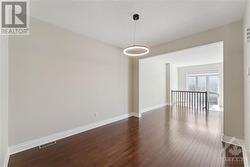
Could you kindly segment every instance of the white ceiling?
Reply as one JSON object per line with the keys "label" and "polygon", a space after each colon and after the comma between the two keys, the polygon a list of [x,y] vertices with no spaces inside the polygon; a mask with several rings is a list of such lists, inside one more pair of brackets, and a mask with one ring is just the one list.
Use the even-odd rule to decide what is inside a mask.
{"label": "white ceiling", "polygon": [[170,63],[175,65],[179,67],[182,66],[202,65],[205,64],[222,63],[223,61],[223,42],[216,42],[218,43],[214,43],[206,45],[196,47],[183,50],[166,54],[161,55],[150,58],[142,59],[142,61],[144,60],[149,61],[151,60],[156,61],[160,61],[166,63]]}
{"label": "white ceiling", "polygon": [[101,0],[87,1],[65,0],[67,1],[57,0],[51,1],[47,0],[43,1],[31,0],[31,16],[67,29],[110,44],[120,47],[124,47],[131,44],[133,28],[132,15],[135,12],[139,13],[141,17],[137,24],[137,31],[136,35],[137,43],[150,46],[156,45],[179,38],[203,31],[236,21],[242,18],[244,10],[245,0],[177,0],[157,1],[149,0],[145,1],[141,0],[127,1]]}

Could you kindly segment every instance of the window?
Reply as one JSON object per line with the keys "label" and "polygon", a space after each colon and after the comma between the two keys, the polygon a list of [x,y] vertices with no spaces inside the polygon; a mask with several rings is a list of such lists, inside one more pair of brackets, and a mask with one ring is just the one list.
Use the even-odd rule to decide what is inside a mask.
{"label": "window", "polygon": [[190,76],[191,77],[187,77],[187,82],[188,80],[187,84],[188,82],[188,87],[187,85],[188,89],[188,90],[195,91],[196,89],[196,77]]}
{"label": "window", "polygon": [[187,85],[187,90],[192,91],[208,91],[209,95],[209,103],[212,105],[218,105],[219,95],[219,79],[218,74],[198,74],[194,75],[189,75],[186,77]]}
{"label": "window", "polygon": [[206,91],[207,89],[207,76],[196,76],[197,81],[196,90],[199,91]]}

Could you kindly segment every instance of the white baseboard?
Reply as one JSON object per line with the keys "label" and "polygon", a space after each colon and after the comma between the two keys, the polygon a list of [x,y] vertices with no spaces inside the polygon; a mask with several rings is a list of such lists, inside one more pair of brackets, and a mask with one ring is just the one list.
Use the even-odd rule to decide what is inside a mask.
{"label": "white baseboard", "polygon": [[8,149],[7,151],[4,158],[3,167],[8,167],[8,164],[10,155]]}
{"label": "white baseboard", "polygon": [[131,112],[133,113],[129,113],[130,118],[131,116],[139,118],[141,118],[141,113],[139,113]]}
{"label": "white baseboard", "polygon": [[244,147],[244,141],[241,139],[236,138],[234,137],[223,135],[222,140],[223,142],[238,146],[242,147],[243,145]]}
{"label": "white baseboard", "polygon": [[245,146],[245,143],[243,148],[242,146],[243,153],[244,163],[244,167],[249,167],[249,160],[247,154],[247,150]]}
{"label": "white baseboard", "polygon": [[165,104],[156,105],[156,106],[149,107],[142,109],[140,113],[144,113],[149,111],[154,110],[159,108],[164,107],[170,104],[166,103],[163,103]]}
{"label": "white baseboard", "polygon": [[244,163],[244,167],[249,167],[247,153],[247,151],[244,140],[233,137],[227,136],[224,135],[222,138],[222,140],[223,142],[238,146],[240,146],[242,148]]}
{"label": "white baseboard", "polygon": [[10,147],[9,150],[10,155],[20,152],[48,143],[65,138],[70,136],[84,132],[89,130],[103,126],[114,122],[119,121],[126,118],[134,116],[134,117],[138,117],[141,116],[136,113],[128,113],[130,114],[125,114],[108,119],[98,122],[87,125],[69,130],[53,134],[48,136],[33,140],[29,141],[19,144],[15,145]]}

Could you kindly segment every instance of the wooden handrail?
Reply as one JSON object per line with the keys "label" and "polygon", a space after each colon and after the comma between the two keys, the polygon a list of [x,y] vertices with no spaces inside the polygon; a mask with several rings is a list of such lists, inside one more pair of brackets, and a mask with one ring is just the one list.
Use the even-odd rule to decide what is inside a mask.
{"label": "wooden handrail", "polygon": [[187,92],[200,93],[206,93],[208,91],[194,91],[180,90],[172,90],[172,92]]}
{"label": "wooden handrail", "polygon": [[209,109],[208,98],[208,92],[206,91],[196,91],[178,90],[171,90],[171,104],[174,105],[178,105],[190,107],[195,108],[205,109],[207,110]]}

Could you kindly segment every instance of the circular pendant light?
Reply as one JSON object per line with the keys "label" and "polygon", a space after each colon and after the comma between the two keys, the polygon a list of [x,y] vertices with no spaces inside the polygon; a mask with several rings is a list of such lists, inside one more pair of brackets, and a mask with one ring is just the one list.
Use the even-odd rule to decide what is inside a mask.
{"label": "circular pendant light", "polygon": [[149,53],[149,48],[145,46],[141,45],[135,45],[135,39],[136,25],[136,21],[139,20],[139,14],[135,14],[133,15],[134,25],[134,32],[133,39],[134,45],[126,47],[123,51],[124,54],[128,56],[141,56],[145,55]]}
{"label": "circular pendant light", "polygon": [[149,53],[149,48],[148,48],[144,46],[136,45],[132,45],[134,46],[129,46],[123,50],[123,53],[128,56],[141,56],[145,55]]}

